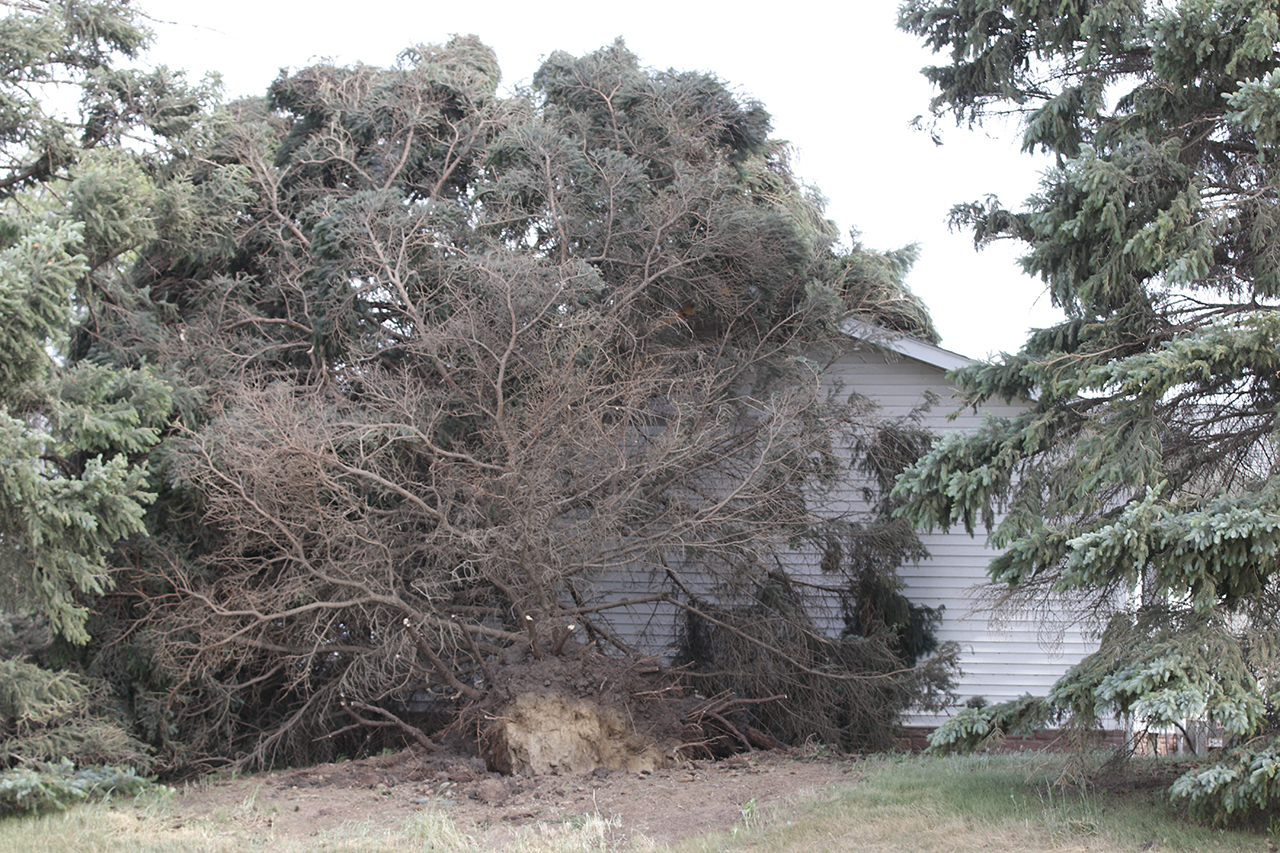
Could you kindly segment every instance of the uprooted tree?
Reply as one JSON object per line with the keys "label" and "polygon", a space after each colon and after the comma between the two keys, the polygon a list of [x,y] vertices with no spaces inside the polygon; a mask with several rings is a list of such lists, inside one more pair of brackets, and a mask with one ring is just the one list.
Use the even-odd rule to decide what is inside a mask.
{"label": "uprooted tree", "polygon": [[1222,727],[1230,748],[1217,763],[1188,773],[1173,788],[1202,816],[1222,821],[1275,808],[1280,799],[1280,624],[1280,489],[1276,454],[1277,354],[1280,350],[1277,144],[1280,140],[1280,6],[1273,2],[1226,0],[1149,4],[1134,0],[1048,4],[979,0],[943,5],[919,0],[904,5],[899,23],[950,59],[925,73],[939,88],[934,109],[972,122],[1001,109],[1023,116],[1025,149],[1052,152],[1058,160],[1022,211],[1008,210],[994,199],[955,208],[956,222],[973,227],[977,241],[1012,238],[1027,246],[1023,267],[1041,277],[1068,320],[1033,334],[1020,353],[959,371],[956,377],[970,405],[996,397],[1034,398],[1036,405],[1017,418],[991,421],[980,433],[946,438],[905,475],[898,488],[914,521],[938,525],[987,523],[994,544],[1009,549],[991,565],[991,575],[1017,595],[1069,590],[1090,596],[1107,621],[1099,651],[1068,672],[1044,701],[972,710],[936,735],[939,747],[971,745],[995,729],[1066,713],[1089,727],[1111,714],[1129,714],[1138,726],[1174,727],[1193,720]]}
{"label": "uprooted tree", "polygon": [[[166,185],[192,229],[161,230],[135,263],[129,286],[147,302],[105,306],[77,338],[76,358],[118,365],[151,364],[173,383],[178,416],[151,462],[162,474],[146,540],[118,564],[115,592],[100,602],[85,666],[116,676],[139,723],[177,762],[223,756],[259,763],[322,757],[383,729],[428,744],[429,720],[513,700],[509,667],[620,659],[623,672],[700,630],[715,633],[718,655],[686,654],[706,694],[737,693],[691,704],[681,719],[702,743],[763,735],[726,715],[775,698],[774,733],[850,743],[882,742],[903,709],[946,692],[954,655],[927,656],[928,617],[897,593],[895,565],[920,549],[912,532],[880,503],[859,519],[823,515],[824,496],[853,464],[881,477],[924,445],[910,423],[883,424],[865,400],[832,393],[808,353],[851,314],[898,332],[932,337],[928,315],[901,283],[912,254],[840,249],[817,195],[795,180],[763,110],[705,74],[645,71],[620,43],[579,58],[553,53],[525,93],[500,97],[493,53],[469,36],[406,51],[394,68],[316,66],[280,77],[266,98],[237,103],[211,122],[207,148],[169,164]],[[799,548],[829,554],[822,584],[794,584],[787,570]],[[736,681],[723,682],[715,661],[734,661]],[[676,691],[666,680],[649,686],[653,696]],[[875,441],[882,426],[898,440]]]}

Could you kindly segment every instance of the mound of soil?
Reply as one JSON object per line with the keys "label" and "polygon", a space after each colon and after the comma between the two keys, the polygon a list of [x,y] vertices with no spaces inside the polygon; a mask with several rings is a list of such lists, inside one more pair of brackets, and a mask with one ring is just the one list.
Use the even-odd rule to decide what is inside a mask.
{"label": "mound of soil", "polygon": [[478,731],[481,753],[489,769],[506,775],[577,774],[599,769],[630,772],[651,771],[670,765],[682,745],[688,699],[672,674],[653,659],[618,659],[596,654],[575,643],[555,654],[538,655],[533,649],[514,649],[491,671],[487,695],[467,715]]}
{"label": "mound of soil", "polygon": [[669,763],[670,755],[663,744],[653,742],[637,731],[614,708],[604,707],[594,701],[572,700],[561,695],[521,694],[508,704],[486,734],[484,755],[488,767],[501,773],[527,775],[584,773],[600,768],[636,772],[661,768]]}
{"label": "mound of soil", "polygon": [[651,772],[688,759],[718,757],[759,748],[775,748],[783,745],[751,727],[743,709],[754,703],[727,696],[707,699],[683,687],[677,674],[652,658],[613,658],[594,653],[586,646],[560,641],[554,654],[544,654],[534,647],[509,649],[503,660],[490,666],[486,695],[462,716],[462,726],[475,732],[487,769],[508,775],[578,774],[596,771]]}

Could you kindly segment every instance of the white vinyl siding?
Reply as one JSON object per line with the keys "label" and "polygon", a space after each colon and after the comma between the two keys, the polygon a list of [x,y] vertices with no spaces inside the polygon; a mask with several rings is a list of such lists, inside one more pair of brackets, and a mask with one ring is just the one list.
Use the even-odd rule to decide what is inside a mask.
{"label": "white vinyl siding", "polygon": [[[995,703],[1030,692],[1042,696],[1067,668],[1097,647],[1075,626],[1062,631],[1063,614],[1000,612],[998,620],[982,610],[981,589],[987,585],[986,566],[997,553],[984,547],[985,530],[972,537],[961,528],[921,535],[930,558],[901,568],[905,594],[913,603],[945,608],[937,639],[961,645],[960,702],[978,694]],[[947,418],[958,406],[944,373],[966,361],[963,357],[912,340],[895,347],[863,344],[850,351],[815,359],[826,366],[823,375],[828,387],[865,396],[879,407],[875,416],[886,421],[907,416],[933,395],[937,401],[920,422],[936,435],[979,427],[985,414],[1012,415],[1021,410],[1016,406],[993,406],[975,413],[968,409],[952,421]],[[608,613],[608,621],[621,639],[643,651],[665,657],[671,654],[684,614],[669,604],[648,603]],[[587,594],[587,604],[630,599],[661,586],[650,571],[610,572]],[[826,512],[860,514],[866,509],[857,475],[852,475],[842,488],[823,498]],[[833,580],[820,574],[818,554],[792,551],[783,555],[788,569],[796,577],[825,585]],[[834,600],[813,592],[809,601],[815,619],[834,635],[844,626]],[[710,578],[688,577],[690,587],[715,598]],[[936,726],[946,716],[918,715],[907,720],[908,725]]]}
{"label": "white vinyl siding", "polygon": [[[961,645],[960,701],[979,695],[994,703],[1027,694],[1043,695],[1066,670],[1097,647],[1078,625],[1066,625],[1066,613],[1001,612],[995,617],[985,609],[981,591],[988,586],[986,567],[997,552],[984,547],[985,531],[980,529],[971,537],[959,526],[946,532],[936,531],[920,536],[931,557],[899,570],[905,584],[904,593],[913,603],[945,608],[937,639]],[[903,417],[925,402],[930,391],[939,401],[922,417],[921,424],[938,435],[977,428],[987,414],[1016,415],[1021,406],[989,405],[976,412],[964,410],[953,421],[946,418],[959,407],[954,390],[946,381],[944,368],[901,353],[870,347],[831,359],[825,372],[828,383],[865,395],[880,406],[882,418]],[[946,716],[918,715],[907,721],[913,725],[936,725]],[[957,356],[938,350],[938,361],[951,368]],[[913,342],[913,350],[930,356],[931,347]],[[857,503],[857,495],[849,495],[850,504]]]}

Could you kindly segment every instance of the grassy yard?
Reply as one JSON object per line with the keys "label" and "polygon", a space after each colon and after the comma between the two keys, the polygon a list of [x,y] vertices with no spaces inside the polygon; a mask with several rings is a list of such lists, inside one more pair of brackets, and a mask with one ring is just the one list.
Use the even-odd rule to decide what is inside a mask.
{"label": "grassy yard", "polygon": [[[1271,851],[1269,835],[1208,829],[1190,825],[1165,800],[1161,788],[1100,792],[1063,791],[1052,783],[1058,771],[1038,757],[1001,756],[936,759],[914,757],[873,758],[861,764],[855,781],[832,788],[820,798],[759,810],[752,801],[742,804],[742,821],[729,832],[687,839],[675,848],[659,848],[641,838],[623,844],[627,829],[601,817],[524,827],[516,833],[471,838],[456,830],[445,811],[424,811],[394,828],[359,822],[319,837],[283,838],[266,823],[249,844],[274,853],[310,851],[443,851],[453,853],[483,849],[522,853],[560,853],[630,849],[692,853],[711,851],[755,851],[775,853],[814,853],[826,851],[1086,851],[1101,853],[1141,851]],[[211,818],[191,821],[178,813],[170,797],[152,795],[133,801],[80,806],[61,813],[0,821],[0,850],[28,853],[79,853],[83,851],[136,851],[140,853],[186,853],[245,850],[243,828],[258,819],[252,800]]]}
{"label": "grassy yard", "polygon": [[861,782],[834,790],[826,800],[808,803],[786,814],[772,814],[736,832],[691,840],[678,849],[683,853],[710,851],[757,851],[773,853],[816,853],[820,851],[956,851],[1089,851],[1093,853],[1119,853],[1123,851],[1272,851],[1267,835],[1212,829],[1189,824],[1167,800],[1163,787],[1117,793],[1064,791],[1053,783],[1059,771],[1037,756],[1003,755],[937,759],[917,757],[871,759]]}

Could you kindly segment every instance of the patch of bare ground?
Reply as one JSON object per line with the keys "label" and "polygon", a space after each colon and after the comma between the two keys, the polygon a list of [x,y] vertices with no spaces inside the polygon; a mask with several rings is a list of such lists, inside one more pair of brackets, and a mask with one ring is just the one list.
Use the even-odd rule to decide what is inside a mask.
{"label": "patch of bare ground", "polygon": [[530,824],[572,822],[596,815],[611,821],[616,843],[643,837],[660,844],[672,844],[687,837],[730,828],[756,809],[779,805],[856,777],[857,759],[841,757],[814,758],[779,750],[738,754],[718,761],[689,760],[664,768],[634,772],[604,770],[558,775],[505,776],[487,770],[480,759],[413,750],[355,761],[232,778],[211,778],[178,794],[170,818],[176,826],[203,819],[233,835],[243,833],[304,841],[358,822],[393,829],[424,810],[444,814],[480,847],[496,847],[511,839],[519,828]]}

